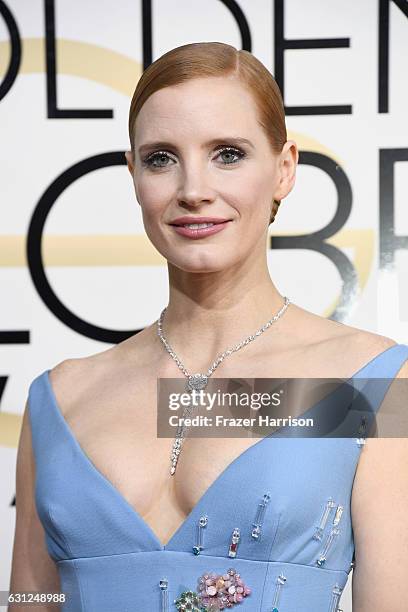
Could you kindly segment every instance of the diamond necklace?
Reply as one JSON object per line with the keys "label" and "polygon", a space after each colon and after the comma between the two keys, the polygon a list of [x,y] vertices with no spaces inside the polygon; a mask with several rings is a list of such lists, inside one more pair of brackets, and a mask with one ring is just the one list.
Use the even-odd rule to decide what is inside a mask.
{"label": "diamond necklace", "polygon": [[[166,311],[167,307],[163,309],[158,320],[157,331],[159,337],[166,349],[177,364],[179,368],[188,379],[187,384],[186,391],[191,393],[195,390],[200,390],[205,388],[212,373],[224,359],[224,358],[237,351],[251,342],[265,331],[277,320],[284,314],[290,302],[289,298],[284,296],[284,304],[278,312],[265,324],[253,334],[243,340],[233,348],[228,349],[218,356],[206,373],[198,373],[191,375],[189,373],[176,354],[168,342],[163,333],[163,318]],[[184,432],[186,428],[184,424],[184,418],[191,415],[191,405],[185,407],[183,412],[182,425],[178,427],[175,439],[173,443],[171,455],[171,465],[170,474],[174,475],[176,469],[179,456],[184,438]]]}

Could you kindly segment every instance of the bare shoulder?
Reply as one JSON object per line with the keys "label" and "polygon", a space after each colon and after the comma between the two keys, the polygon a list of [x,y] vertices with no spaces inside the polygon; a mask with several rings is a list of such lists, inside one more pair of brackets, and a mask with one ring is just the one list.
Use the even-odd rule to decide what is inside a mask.
{"label": "bare shoulder", "polygon": [[81,357],[79,358],[68,358],[58,363],[51,368],[49,372],[49,382],[56,398],[59,408],[64,415],[68,413],[70,405],[75,401],[80,392],[85,386],[89,378],[90,372],[92,368],[93,359],[89,357]]}
{"label": "bare shoulder", "polygon": [[334,347],[339,353],[343,355],[343,358],[353,365],[355,371],[382,353],[398,343],[393,339],[387,336],[343,324],[339,324],[342,326],[342,333],[331,338],[332,348]]}
{"label": "bare shoulder", "polygon": [[319,317],[321,320],[323,340],[327,338],[328,344],[332,344],[332,349],[334,345],[340,349],[348,349],[348,352],[353,352],[353,354],[362,358],[373,357],[380,352],[398,343],[394,339],[378,333],[366,330],[334,320]]}
{"label": "bare shoulder", "polygon": [[148,365],[151,369],[152,357],[152,344],[154,337],[150,326],[122,342],[87,356],[75,358],[68,358],[58,363],[51,368],[49,374],[49,380],[62,412],[66,414],[72,406],[85,399],[90,390],[94,391],[108,385],[110,380],[113,386],[126,376],[131,371],[133,375],[136,367],[141,371]]}
{"label": "bare shoulder", "polygon": [[332,374],[347,377],[360,369],[382,352],[399,343],[390,337],[326,318],[294,305],[291,323],[291,328],[299,338],[304,338],[305,354],[305,361],[310,357],[322,364],[328,363],[336,371]]}

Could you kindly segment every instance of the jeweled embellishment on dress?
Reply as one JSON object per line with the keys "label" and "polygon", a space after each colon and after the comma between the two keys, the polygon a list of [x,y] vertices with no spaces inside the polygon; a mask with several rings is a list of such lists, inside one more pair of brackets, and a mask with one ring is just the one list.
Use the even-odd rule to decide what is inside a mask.
{"label": "jeweled embellishment on dress", "polygon": [[159,585],[161,592],[161,612],[168,612],[169,608],[168,607],[168,582],[167,578],[163,578],[159,580]]}
{"label": "jeweled embellishment on dress", "polygon": [[333,544],[335,540],[338,536],[341,530],[338,527],[343,513],[344,507],[343,505],[339,504],[336,509],[335,515],[332,523],[332,527],[326,541],[322,551],[320,553],[318,558],[316,562],[319,567],[322,567],[325,563],[327,559],[327,555]]}
{"label": "jeweled embellishment on dress", "polygon": [[342,595],[342,590],[337,583],[336,583],[332,591],[332,597],[329,612],[341,612],[338,606],[340,601],[341,593]]}
{"label": "jeweled embellishment on dress", "polygon": [[201,612],[205,612],[205,608],[201,604],[199,595],[194,591],[183,591],[180,595],[174,602],[176,606],[177,610],[182,611]]}
{"label": "jeweled embellishment on dress", "polygon": [[360,437],[356,438],[356,442],[359,447],[361,447],[365,445],[366,444],[366,440],[364,436],[366,429],[367,424],[366,421],[366,417],[362,417],[361,423],[359,427],[358,433],[360,434]]}
{"label": "jeweled embellishment on dress", "polygon": [[251,594],[251,589],[245,584],[240,575],[235,569],[231,568],[224,574],[218,575],[213,572],[203,574],[198,580],[198,591],[205,610],[211,612],[225,609],[242,602],[244,598]]}
{"label": "jeweled embellishment on dress", "polygon": [[236,604],[242,602],[244,598],[251,594],[251,588],[246,585],[239,574],[234,568],[230,568],[225,574],[217,574],[214,572],[207,572],[200,576],[197,583],[197,591],[184,591],[174,602],[178,610],[190,610],[194,612],[215,612],[233,607]]}
{"label": "jeweled embellishment on dress", "polygon": [[261,536],[262,525],[264,518],[266,508],[272,496],[268,493],[265,493],[261,501],[258,505],[256,516],[254,522],[252,523],[253,527],[251,533],[251,537],[256,540],[259,540]]}
{"label": "jeweled embellishment on dress", "polygon": [[279,612],[279,610],[278,606],[280,601],[281,591],[283,586],[286,582],[287,578],[285,577],[283,573],[282,573],[277,577],[275,590],[273,599],[272,604],[272,612]]}
{"label": "jeweled embellishment on dress", "polygon": [[208,519],[207,515],[202,515],[199,519],[198,521],[196,533],[196,542],[194,546],[193,547],[193,551],[195,555],[201,554],[200,553],[202,549],[203,551],[203,529],[207,526],[208,520]]}
{"label": "jeweled embellishment on dress", "polygon": [[236,557],[238,545],[240,540],[240,530],[237,526],[233,531],[231,538],[231,541],[229,546],[228,555],[229,557],[234,558]]}
{"label": "jeweled embellishment on dress", "polygon": [[319,524],[313,536],[314,539],[318,540],[322,540],[323,533],[330,513],[332,508],[334,508],[336,504],[334,500],[330,496],[325,505]]}

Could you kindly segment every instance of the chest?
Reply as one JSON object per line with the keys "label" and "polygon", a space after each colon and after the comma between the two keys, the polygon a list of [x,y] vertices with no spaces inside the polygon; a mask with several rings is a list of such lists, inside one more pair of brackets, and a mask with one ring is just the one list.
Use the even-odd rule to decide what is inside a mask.
{"label": "chest", "polygon": [[119,492],[125,499],[146,521],[162,542],[167,541],[215,480],[246,449],[258,442],[259,438],[201,438],[185,437],[174,476],[170,476],[170,459],[174,437],[157,437],[157,420],[158,412],[156,379],[142,376],[130,383],[114,385],[107,380],[82,392],[65,412],[64,417],[82,450],[97,469]]}

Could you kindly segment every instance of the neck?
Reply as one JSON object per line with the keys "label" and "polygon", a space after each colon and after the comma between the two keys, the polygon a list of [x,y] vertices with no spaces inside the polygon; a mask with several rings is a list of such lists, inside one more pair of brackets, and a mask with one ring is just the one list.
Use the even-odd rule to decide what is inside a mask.
{"label": "neck", "polygon": [[[191,273],[169,266],[169,276],[170,282],[169,301],[163,320],[163,332],[168,341],[184,363],[195,371],[207,369],[217,356],[237,344],[242,340],[259,329],[281,309],[284,304],[284,298],[276,288],[271,279],[266,265],[263,270],[253,274],[232,274],[230,270],[225,270],[208,273]],[[274,325],[264,332],[269,335],[275,333]],[[253,344],[262,342],[262,334],[254,340]],[[248,353],[249,345],[240,350]],[[275,323],[281,324],[285,315]]]}

